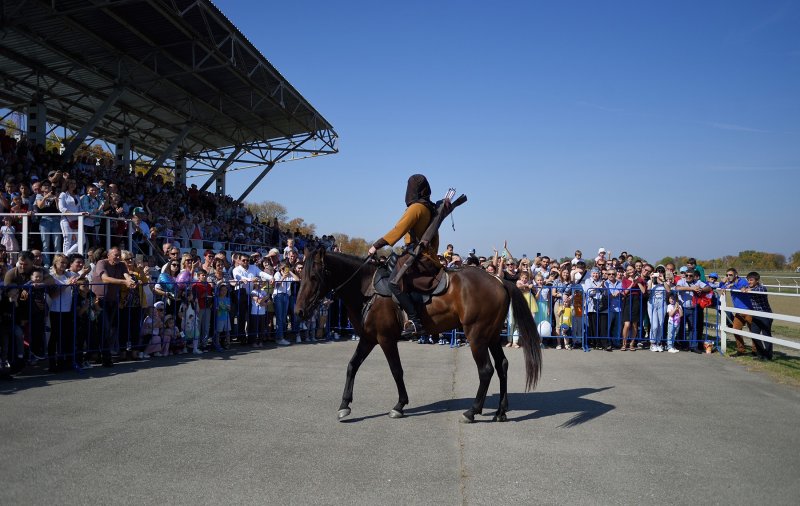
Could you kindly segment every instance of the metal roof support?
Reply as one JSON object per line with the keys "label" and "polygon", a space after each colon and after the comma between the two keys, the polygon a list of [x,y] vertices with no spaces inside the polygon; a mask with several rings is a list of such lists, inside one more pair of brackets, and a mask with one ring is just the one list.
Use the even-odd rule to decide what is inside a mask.
{"label": "metal roof support", "polygon": [[[251,184],[239,197],[236,202],[240,204],[260,182],[274,166],[279,161],[286,156],[293,152],[293,149],[287,149],[270,161],[262,172]],[[294,148],[299,148],[314,137],[314,134],[308,136],[295,145]]]}
{"label": "metal roof support", "polygon": [[271,170],[274,166],[276,162],[272,162],[267,165],[261,173],[248,187],[239,197],[236,201],[237,203],[241,203],[249,194],[260,182]]}
{"label": "metal roof support", "polygon": [[206,190],[211,184],[215,182],[217,177],[221,174],[224,174],[227,168],[236,160],[238,156],[241,151],[241,147],[237,146],[222,164],[221,166],[217,168],[209,178],[202,186],[200,189],[201,192]]}
{"label": "metal roof support", "polygon": [[167,158],[169,158],[178,146],[186,137],[191,129],[191,125],[187,123],[178,135],[174,138],[170,144],[158,158],[153,163],[150,169],[145,173],[144,178],[146,180],[163,165]]}
{"label": "metal roof support", "polygon": [[92,132],[100,121],[105,115],[113,104],[118,100],[124,91],[124,87],[117,87],[112,92],[105,100],[102,105],[98,108],[88,122],[84,125],[67,146],[63,154],[64,159],[70,159],[81,144],[86,138],[90,132]]}

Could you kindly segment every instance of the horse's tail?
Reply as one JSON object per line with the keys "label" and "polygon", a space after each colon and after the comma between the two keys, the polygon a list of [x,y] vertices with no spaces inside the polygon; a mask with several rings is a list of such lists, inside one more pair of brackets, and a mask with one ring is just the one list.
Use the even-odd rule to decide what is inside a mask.
{"label": "horse's tail", "polygon": [[510,297],[514,318],[520,334],[522,347],[524,351],[526,374],[526,391],[534,389],[540,379],[542,366],[541,341],[539,333],[530,309],[522,293],[512,282],[505,280],[503,284]]}

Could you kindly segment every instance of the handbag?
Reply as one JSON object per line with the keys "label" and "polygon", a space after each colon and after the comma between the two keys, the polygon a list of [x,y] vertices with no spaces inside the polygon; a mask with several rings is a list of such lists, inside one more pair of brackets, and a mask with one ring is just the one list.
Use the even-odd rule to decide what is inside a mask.
{"label": "handbag", "polygon": [[711,306],[713,301],[713,292],[708,292],[707,294],[703,294],[699,296],[694,294],[692,297],[692,301],[695,306],[705,309]]}

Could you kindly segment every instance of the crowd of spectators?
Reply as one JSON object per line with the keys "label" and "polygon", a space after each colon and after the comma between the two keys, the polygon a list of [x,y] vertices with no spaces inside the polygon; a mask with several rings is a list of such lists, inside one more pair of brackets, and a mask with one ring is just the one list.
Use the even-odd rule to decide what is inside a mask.
{"label": "crowd of spectators", "polygon": [[[484,269],[493,275],[513,281],[524,294],[541,335],[557,349],[573,349],[580,342],[597,349],[631,351],[647,348],[654,352],[678,353],[681,349],[699,353],[712,353],[717,335],[706,324],[707,311],[717,311],[720,293],[725,290],[731,291],[734,308],[771,312],[765,289],[757,272],[750,272],[742,279],[735,268],[728,269],[722,281],[716,271],[706,275],[704,268],[692,257],[682,267],[671,263],[653,265],[624,251],[616,258],[603,248],[599,248],[595,258],[587,262],[581,250],[576,250],[573,258],[560,263],[548,256],[537,253],[536,257],[515,259],[504,244],[502,253],[495,249],[492,257],[477,256],[472,249],[465,258],[454,252],[451,244],[438,258],[444,267],[455,268],[470,266]],[[772,319],[732,312],[724,315],[729,325],[738,330],[747,325],[753,333],[771,337]],[[752,353],[756,359],[772,360],[772,344],[755,338],[752,342]],[[507,347],[519,348],[513,313],[509,313],[507,321]],[[737,355],[749,354],[742,337],[736,335]]]}
{"label": "crowd of spectators", "polygon": [[[262,225],[246,208],[229,197],[199,191],[195,185],[178,187],[158,176],[148,179],[116,169],[111,161],[85,157],[66,161],[56,152],[16,141],[0,130],[0,171],[5,185],[0,195],[0,213],[8,213],[0,230],[0,271],[6,290],[0,306],[2,365],[5,370],[22,359],[34,362],[46,358],[50,370],[83,369],[95,362],[112,368],[115,361],[152,359],[172,354],[222,352],[236,342],[242,346],[261,347],[271,343],[283,346],[326,337],[331,320],[343,325],[336,305],[330,300],[304,322],[297,321],[293,311],[296,289],[303,267],[300,252],[309,239],[336,251],[334,237],[311,238],[279,229],[277,222]],[[475,267],[514,281],[524,294],[545,342],[558,349],[571,349],[584,342],[603,350],[635,351],[647,343],[651,351],[711,351],[713,343],[706,331],[705,314],[722,288],[735,289],[734,307],[770,309],[765,294],[748,294],[764,290],[755,271],[743,279],[731,268],[722,284],[715,273],[708,274],[693,258],[684,266],[650,264],[625,252],[615,258],[602,247],[588,264],[579,250],[572,259],[559,263],[546,255],[514,259],[506,246],[491,256],[457,255],[450,244],[440,257],[443,266],[452,269]],[[771,320],[735,314],[727,315],[731,325],[769,336]],[[21,215],[30,216],[29,251],[20,252]],[[509,311],[506,333],[509,347],[519,347],[513,314]],[[759,358],[772,359],[770,343],[754,341],[753,351]],[[114,227],[112,247],[106,250],[104,227]],[[133,248],[128,250],[127,227],[133,227]],[[737,336],[737,353],[749,353]],[[84,251],[78,251],[78,236],[83,234]],[[83,228],[79,230],[78,214],[83,213]]]}

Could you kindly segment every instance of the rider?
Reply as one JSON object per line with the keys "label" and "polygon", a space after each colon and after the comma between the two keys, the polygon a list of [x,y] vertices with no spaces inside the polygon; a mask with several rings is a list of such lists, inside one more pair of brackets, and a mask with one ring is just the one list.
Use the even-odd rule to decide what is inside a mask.
{"label": "rider", "polygon": [[[426,177],[420,174],[415,174],[410,177],[408,181],[405,199],[407,207],[403,215],[394,227],[370,247],[369,252],[370,256],[374,255],[377,250],[385,246],[393,246],[400,238],[404,238],[405,252],[398,260],[389,279],[393,279],[395,271],[410,259],[411,253],[420,238],[425,232],[434,217],[435,207],[430,199],[431,189]],[[390,289],[402,308],[408,316],[401,337],[419,336],[426,333],[410,295],[403,290],[405,284],[400,280],[398,284],[390,283]],[[440,265],[437,257],[439,238],[437,232],[428,244],[421,248],[418,264]]]}

